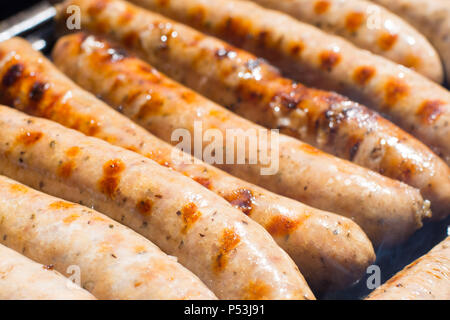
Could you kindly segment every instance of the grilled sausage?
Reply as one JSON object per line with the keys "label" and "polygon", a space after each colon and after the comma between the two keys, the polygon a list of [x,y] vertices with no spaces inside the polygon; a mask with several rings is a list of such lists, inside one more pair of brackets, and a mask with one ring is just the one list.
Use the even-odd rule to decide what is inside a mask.
{"label": "grilled sausage", "polygon": [[[295,18],[315,26],[327,32],[341,36],[351,42],[360,47],[417,71],[435,82],[442,83],[444,74],[440,58],[436,51],[424,36],[399,17],[382,7],[365,0],[257,0],[250,0],[263,6],[289,14]],[[158,0],[133,0],[137,3],[143,3],[143,7],[150,2],[155,4]]]}
{"label": "grilled sausage", "polygon": [[[1,173],[49,194],[94,208],[140,233],[159,246],[163,251],[178,258],[179,262],[193,272],[221,299],[313,299],[314,297],[295,264],[284,251],[280,249],[264,229],[238,210],[233,208],[223,199],[180,174],[136,153],[111,145],[104,141],[89,137],[48,120],[30,117],[3,105],[0,109],[0,169]],[[102,123],[87,121],[94,127]]]}
{"label": "grilled sausage", "polygon": [[447,237],[445,240],[436,246],[428,253],[404,268],[384,284],[372,292],[367,299],[372,300],[450,300],[450,237]]}
{"label": "grilled sausage", "polygon": [[[151,6],[151,8],[206,32],[222,38],[267,59],[282,70],[286,76],[291,77],[305,84],[342,93],[357,101],[388,115],[394,122],[427,144],[450,165],[450,93],[439,85],[410,70],[365,50],[359,49],[341,38],[327,34],[311,26],[280,12],[266,9],[247,1],[219,0],[172,0],[163,2],[158,6]],[[96,14],[96,10],[102,7],[113,6],[106,0],[91,0],[91,14]],[[165,47],[175,42],[165,28],[160,32],[167,36],[153,43]],[[180,62],[198,67],[201,63],[191,55],[184,57],[179,56]],[[142,40],[142,37],[129,33],[125,39],[129,41]],[[136,26],[137,24],[124,18],[116,23]],[[208,75],[214,75],[215,69],[205,65],[204,72]],[[201,83],[206,87],[217,86],[212,79]],[[101,20],[89,21],[102,27]],[[190,33],[191,41],[195,40],[194,34]],[[200,44],[206,46],[206,40]]]}
{"label": "grilled sausage", "polygon": [[450,84],[450,4],[448,0],[398,0],[394,1],[382,0],[370,0],[385,7],[394,12],[406,20],[426,36],[436,48],[444,63],[446,73],[447,83]]}
{"label": "grilled sausage", "polygon": [[[421,198],[416,190],[350,163],[322,153],[309,145],[285,136],[280,136],[278,147],[280,151],[279,170],[273,175],[260,175],[261,165],[219,165],[223,169],[236,176],[262,186],[272,191],[301,201],[318,208],[342,214],[354,218],[375,244],[385,243],[390,244],[403,240],[415,229],[421,226],[420,221],[427,211]],[[149,59],[158,62],[158,67],[165,68],[170,65],[181,74],[199,79],[194,73],[183,69],[183,64],[174,62],[194,57],[205,69],[212,70],[208,57],[200,54],[197,45],[212,47],[223,43],[211,38],[205,38],[193,30],[181,26],[164,18],[120,1],[101,2],[104,10],[93,10],[97,1],[77,1],[76,5],[80,6],[82,22],[85,28],[96,31],[110,30],[110,36],[126,44],[125,40],[130,34],[136,41],[127,43]],[[188,129],[192,133],[195,120],[202,122],[204,129],[217,128],[225,137],[227,131],[239,128],[253,129],[257,134],[260,128],[201,98],[201,110],[197,99],[193,104],[184,104],[175,111],[169,106],[170,113],[164,112],[154,122],[164,123],[163,135],[179,127]],[[162,47],[160,41],[152,41],[156,38],[166,40],[167,36],[161,37],[161,31],[177,36]],[[135,89],[137,85],[143,88],[148,85],[135,80],[129,88]],[[171,117],[176,119],[176,125],[169,124]],[[270,154],[266,148],[261,148],[260,153]],[[170,24],[172,31],[162,30]],[[133,101],[138,109],[140,101]],[[229,148],[237,147],[232,141]],[[138,38],[142,36],[142,48]],[[125,16],[129,22],[124,24]],[[187,46],[188,50],[179,52]],[[245,155],[245,149],[240,152]]]}
{"label": "grilled sausage", "polygon": [[[279,141],[279,170],[273,175],[260,175],[260,165],[234,165],[220,164],[219,166],[234,175],[262,186],[277,193],[285,195],[321,209],[339,213],[353,218],[363,229],[375,245],[398,243],[410,235],[412,231],[421,225],[420,221],[427,211],[417,191],[397,182],[385,178],[363,168],[325,154],[312,147],[297,140],[281,135]],[[98,32],[109,30],[109,35],[158,65],[164,71],[178,79],[189,77],[191,83],[201,81],[199,74],[191,70],[191,65],[183,62],[194,60],[202,64],[197,67],[214,73],[217,59],[227,63],[227,59],[221,59],[216,55],[210,57],[209,52],[216,52],[227,45],[215,39],[205,37],[191,29],[121,1],[109,1],[82,0],[69,2],[80,6],[83,27]],[[176,102],[181,99],[170,99],[170,104],[166,101],[158,106],[161,112],[147,115],[146,128],[164,140],[170,141],[170,133],[177,128],[186,128],[193,134],[194,121],[202,121],[203,129],[219,129],[225,137],[227,130],[239,128],[253,129],[258,132],[259,127],[198,96],[188,95],[195,97],[191,103],[180,106]],[[117,68],[126,63],[140,72],[132,72],[126,81],[120,81],[130,72],[125,72],[128,67],[119,69],[121,74],[113,87],[101,86],[104,94],[106,90],[117,93],[109,102],[117,107],[125,103],[129,90],[145,92],[155,85],[158,93],[165,92],[166,96],[173,97],[174,85],[158,86],[158,81],[148,81],[156,71],[135,59],[128,59],[114,63]],[[133,112],[137,112],[143,104],[138,98],[129,102],[133,107]],[[186,96],[186,89],[179,87],[178,97]],[[168,41],[161,48],[161,38]],[[252,72],[242,70],[243,75]],[[233,70],[233,66],[228,64],[229,70]],[[175,37],[168,40],[170,34]],[[259,68],[254,71],[259,75]]]}
{"label": "grilled sausage", "polygon": [[0,244],[0,300],[95,300],[95,297],[83,289],[78,287],[74,284],[69,284],[69,280],[57,272],[53,270],[52,266],[47,266],[37,263]]}
{"label": "grilled sausage", "polygon": [[214,294],[194,275],[164,253],[148,240],[113,220],[91,209],[50,196],[34,190],[0,175],[0,242],[20,252],[29,258],[49,266],[62,273],[70,270],[79,279],[82,286],[98,298],[106,299],[215,299]]}
{"label": "grilled sausage", "polygon": [[[20,55],[20,61],[25,71],[12,87],[5,87],[0,84],[0,100],[32,115],[45,117],[71,127],[144,155],[189,177],[222,197],[265,227],[279,244],[294,259],[309,283],[314,289],[322,291],[346,287],[359,279],[374,257],[372,245],[361,229],[352,221],[346,218],[310,207],[291,199],[279,196],[261,188],[236,178],[208,164],[193,160],[191,156],[181,154],[177,157],[182,159],[187,156],[188,161],[179,163],[174,161],[173,154],[177,149],[155,137],[86,92],[79,88],[59,71],[43,56],[31,48],[25,40],[13,39],[0,44],[0,54],[14,51]],[[103,46],[95,48],[83,43],[84,35],[78,34],[60,39],[54,50],[54,56],[62,68],[66,69],[61,60],[62,55],[70,54],[70,60],[82,71],[80,63],[76,62],[74,52],[78,52],[81,48],[92,50],[92,54],[103,61],[95,68],[107,69],[100,64],[107,62],[104,58],[110,58],[109,63],[115,63],[125,58],[123,50],[116,50],[104,42],[91,42]],[[83,118],[96,119],[102,114],[100,127],[90,133],[89,127],[77,125]],[[69,90],[73,98],[65,100],[64,107],[55,107]],[[132,109],[125,104],[119,109],[124,115],[133,116]],[[34,87],[45,88],[38,100],[38,91],[29,90]],[[102,83],[109,83],[115,76],[102,78]],[[0,74],[7,70],[9,63],[5,63],[0,69]],[[134,117],[133,120],[145,125],[144,119]],[[85,77],[90,78],[90,70],[86,70]],[[51,103],[54,107],[49,109]]]}
{"label": "grilled sausage", "polygon": [[[447,215],[450,204],[450,168],[427,147],[374,112],[337,94],[307,88],[282,77],[268,65],[254,57],[245,56],[238,51],[226,51],[230,53],[219,59],[217,77],[221,76],[231,66],[235,71],[227,74],[228,82],[224,82],[220,89],[208,91],[209,96],[221,104],[231,106],[233,111],[263,126],[280,129],[282,133],[290,135],[332,154],[351,161],[387,176],[401,181],[420,189],[425,198],[431,200],[432,210],[436,219]],[[120,68],[125,62],[112,63],[102,54],[87,67],[81,68],[82,62],[72,61],[70,55],[89,55],[81,49],[66,49],[61,44],[56,60],[60,67],[64,69],[83,86],[101,95],[104,80],[112,71],[98,71],[92,66],[103,65],[107,68]],[[252,62],[258,65],[258,78],[238,77]],[[158,135],[165,134],[164,139],[170,139],[170,132],[165,129],[164,120],[168,121],[165,114],[164,118],[153,121],[148,126],[161,125]],[[143,68],[126,66],[113,78],[121,80],[124,76],[118,74],[126,74],[132,76],[132,72],[138,72]],[[201,74],[194,78],[190,72],[189,85],[201,90],[199,86]],[[162,55],[157,65],[165,69],[166,59]],[[117,99],[107,102],[123,107],[125,102]],[[116,83],[112,91],[118,96],[121,85]],[[96,79],[88,80],[83,73],[91,73]],[[210,50],[212,56],[218,59],[215,55],[222,47],[217,47],[216,51]],[[189,99],[180,99],[189,94],[183,94],[179,100],[189,104]],[[140,122],[144,127],[149,121],[145,120]],[[106,48],[97,48],[96,52],[101,50],[106,53]],[[226,59],[230,55],[235,55],[235,59]],[[169,64],[175,66],[176,60]],[[178,69],[170,74],[179,73]],[[174,99],[168,98],[172,104]],[[142,95],[137,101],[142,101]],[[155,91],[161,91],[158,87]],[[193,104],[198,105],[197,100]]]}

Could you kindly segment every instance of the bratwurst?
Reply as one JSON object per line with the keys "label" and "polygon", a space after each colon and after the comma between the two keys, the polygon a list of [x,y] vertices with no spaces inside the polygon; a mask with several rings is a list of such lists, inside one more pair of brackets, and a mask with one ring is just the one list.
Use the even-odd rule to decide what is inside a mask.
{"label": "bratwurst", "polygon": [[[294,260],[309,283],[314,289],[322,291],[346,287],[358,280],[375,257],[370,241],[356,223],[344,217],[310,207],[288,198],[277,195],[257,186],[234,177],[212,166],[197,160],[157,138],[122,115],[129,116],[142,125],[146,124],[141,118],[133,117],[132,109],[125,105],[118,109],[123,115],[118,113],[89,93],[81,89],[66,77],[49,61],[40,53],[32,49],[29,43],[20,39],[11,39],[0,44],[0,53],[15,52],[21,57],[16,62],[4,63],[0,70],[0,77],[12,65],[19,63],[24,67],[21,77],[17,78],[14,85],[9,87],[0,84],[0,100],[32,115],[44,117],[114,144],[141,154],[190,178],[219,195],[266,228],[278,243]],[[70,54],[71,60],[76,57],[74,53],[84,48],[102,60],[109,57],[113,63],[125,58],[123,50],[116,50],[104,42],[77,34],[60,39],[54,49],[54,56],[62,69],[68,71],[61,61],[62,55]],[[95,130],[90,130],[88,126],[80,125],[84,119],[91,119],[91,122],[102,124]],[[101,79],[105,85],[117,77],[113,75]],[[99,63],[95,68],[107,69]],[[178,158],[188,160],[179,162],[174,160]],[[152,100],[147,100],[147,106],[151,106]],[[152,92],[152,98],[157,99],[156,93]],[[72,95],[69,99],[66,95],[67,91]],[[82,64],[75,62],[80,70]],[[88,71],[84,78],[90,78]],[[195,95],[185,90],[190,96]]]}
{"label": "bratwurst", "polygon": [[35,262],[23,256],[17,252],[0,244],[0,300],[95,300],[95,297],[85,290],[68,281],[71,281],[53,269],[52,265],[43,265]]}
{"label": "bratwurst", "polygon": [[[135,0],[135,2],[197,28],[202,31],[219,37],[268,60],[281,69],[286,75],[307,85],[339,92],[357,101],[388,115],[395,123],[424,142],[450,165],[450,94],[446,89],[417,73],[382,57],[356,47],[339,37],[328,34],[310,25],[301,22],[281,12],[267,9],[247,1],[223,0],[182,0],[160,1]],[[204,78],[205,91],[216,89],[217,83],[214,79],[215,67],[195,58],[201,56],[191,51],[195,41],[190,41],[190,46],[183,49],[191,54],[177,52],[177,58],[183,63],[196,70],[200,69],[213,79]],[[107,32],[105,17],[111,15],[118,17],[118,13],[101,10],[107,7],[120,7],[107,0],[74,0],[65,3],[90,5],[91,15],[99,18],[84,17],[91,24],[98,24]],[[164,39],[153,39],[153,45],[173,48],[176,41],[169,31]],[[141,22],[124,17],[116,21],[116,26],[129,25],[138,26]],[[128,33],[126,39],[131,42],[135,40],[142,41],[148,34],[143,35]],[[158,31],[157,27],[146,26],[150,30]],[[149,41],[145,41],[146,48],[150,49]],[[204,46],[206,41],[202,41],[197,45]],[[183,37],[184,30],[176,35]]]}
{"label": "bratwurst", "polygon": [[[177,257],[179,262],[195,274],[221,299],[315,299],[295,264],[264,229],[240,211],[230,206],[227,202],[190,179],[134,152],[117,147],[96,138],[89,137],[45,119],[31,117],[3,105],[0,110],[0,173],[49,194],[94,208],[145,236],[167,253]],[[102,124],[89,122],[93,128]]]}
{"label": "bratwurst", "polygon": [[[429,214],[428,201],[424,202],[418,190],[351,163],[329,155],[288,136],[280,135],[277,146],[279,150],[278,169],[273,175],[261,175],[261,164],[215,164],[229,173],[278,193],[295,199],[317,208],[338,213],[354,219],[363,229],[376,246],[382,243],[387,245],[401,242],[420,227],[422,218]],[[119,109],[126,104],[132,107],[133,112],[139,116],[139,112],[146,104],[145,98],[149,90],[163,101],[157,105],[156,112],[141,113],[146,128],[164,140],[171,141],[171,132],[182,127],[195,137],[194,122],[200,122],[204,130],[210,129],[219,130],[225,138],[228,132],[238,129],[252,130],[257,135],[262,128],[187,90],[172,81],[162,80],[151,67],[136,59],[122,59],[111,64],[107,69],[115,73],[114,77],[106,76],[99,70],[103,85],[95,86],[98,80],[82,81],[80,76],[76,77],[83,85],[92,85],[91,90],[108,98],[109,103]],[[228,45],[215,39],[206,37],[191,29],[180,25],[159,15],[154,14],[121,1],[104,1],[104,10],[95,10],[95,1],[75,1],[80,6],[82,27],[98,32],[110,30],[108,35],[135,50],[150,61],[154,61],[167,72],[172,74],[200,79],[196,73],[188,71],[192,67],[182,62],[196,60],[205,72],[216,72],[218,66],[213,62],[220,57],[208,54],[217,50],[219,45],[223,48]],[[224,155],[240,147],[238,154],[246,154],[245,145],[224,141]],[[161,33],[177,35],[161,46]],[[269,154],[267,146],[259,149],[260,153]],[[133,41],[126,41],[131,33]],[[158,85],[159,80],[168,85]],[[96,76],[86,70],[90,77]],[[125,17],[130,18],[124,25]],[[204,147],[209,143],[204,140]]]}
{"label": "bratwurst", "polygon": [[93,210],[83,206],[62,200],[34,190],[0,175],[0,242],[20,252],[29,258],[49,266],[62,273],[75,272],[74,277],[80,281],[80,285],[100,299],[142,299],[146,300],[161,299],[169,300],[204,299],[216,299],[213,293],[193,274],[187,270],[149,241],[132,230]]}
{"label": "bratwurst", "polygon": [[367,299],[372,300],[450,300],[450,237],[447,237],[445,240],[436,246],[428,253],[407,266],[384,284],[372,292]]}

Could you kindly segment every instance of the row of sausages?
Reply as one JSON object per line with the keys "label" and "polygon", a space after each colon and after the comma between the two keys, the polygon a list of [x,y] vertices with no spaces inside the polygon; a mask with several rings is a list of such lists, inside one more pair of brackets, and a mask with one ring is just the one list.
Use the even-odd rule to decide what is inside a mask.
{"label": "row of sausages", "polygon": [[[172,260],[146,239],[146,248],[136,254],[151,252],[151,262],[139,260],[117,244],[128,235],[114,223],[108,224],[120,234],[111,237],[86,228],[86,237],[95,236],[101,243],[96,250],[107,256],[93,256],[104,271],[110,257],[121,260],[121,267],[131,264],[147,269],[154,263],[160,277],[143,280],[120,277],[113,282],[108,275],[94,274],[81,285],[99,298],[154,298],[289,299],[314,298],[302,275],[315,292],[340,289],[358,280],[375,257],[372,245],[395,245],[405,240],[422,225],[422,219],[431,216],[430,199],[434,220],[447,217],[450,200],[450,171],[441,152],[442,160],[422,143],[367,108],[338,94],[307,88],[282,76],[274,67],[249,53],[161,16],[117,0],[72,0],[59,7],[59,22],[65,22],[66,7],[73,4],[80,7],[83,28],[113,40],[173,78],[210,98],[213,102],[161,74],[144,61],[100,37],[77,34],[61,38],[53,50],[53,63],[80,86],[100,97],[117,111],[77,86],[23,40],[13,39],[0,43],[0,102],[32,115],[46,118],[106,142],[84,136],[54,123],[2,107],[0,127],[5,134],[0,139],[2,174],[49,194],[94,208],[148,238],[165,252],[176,257],[192,274]],[[204,129],[262,128],[236,114],[266,127],[279,128],[284,135],[280,136],[280,168],[275,176],[260,176],[261,165],[221,165],[217,168],[198,161],[188,165],[172,162],[171,131],[184,127],[193,134],[193,121],[201,121]],[[184,15],[207,31],[249,49],[254,38],[220,28],[215,28],[215,2],[173,1],[143,1],[139,3],[172,16]],[[69,264],[85,265],[80,255],[82,244],[74,245],[73,255],[59,257],[54,248],[65,246],[50,242],[47,249],[29,251],[18,230],[0,228],[0,232],[5,231],[4,243],[37,261],[47,261],[62,273]],[[66,225],[93,223],[64,201],[69,216],[59,216]],[[28,188],[20,202],[27,203],[30,193],[44,200],[32,202],[44,206],[36,212],[48,212],[51,207],[46,201],[57,200]],[[230,1],[229,17],[251,4]],[[283,45],[265,49],[267,56],[282,57]],[[41,232],[29,236],[42,245]],[[190,13],[196,10],[206,12],[192,20]],[[38,223],[31,221],[22,228],[35,229]],[[264,17],[262,13],[249,18],[253,23]],[[315,149],[312,145],[345,159],[340,159]],[[410,76],[429,84],[425,79],[412,72]],[[117,291],[107,296],[114,284]],[[228,106],[234,113],[216,104]],[[265,32],[266,39],[271,39],[271,33]]]}

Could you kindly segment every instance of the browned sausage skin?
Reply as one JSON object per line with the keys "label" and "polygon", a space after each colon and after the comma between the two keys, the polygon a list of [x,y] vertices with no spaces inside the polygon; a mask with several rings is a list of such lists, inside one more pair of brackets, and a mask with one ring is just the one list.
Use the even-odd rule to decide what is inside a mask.
{"label": "browned sausage skin", "polygon": [[[344,217],[307,206],[299,202],[278,195],[234,177],[210,165],[189,158],[188,162],[179,163],[174,161],[173,153],[176,149],[155,137],[99,100],[80,88],[67,78],[52,64],[25,41],[20,39],[12,39],[0,44],[0,53],[14,51],[20,55],[20,60],[4,63],[0,70],[0,76],[19,61],[24,68],[21,78],[16,79],[15,85],[7,88],[0,83],[0,101],[37,116],[45,117],[117,145],[139,153],[190,178],[224,198],[267,229],[278,243],[295,261],[313,288],[321,291],[343,288],[357,281],[374,258],[374,254],[371,243],[357,224]],[[73,61],[79,51],[85,38],[81,33],[73,36],[63,37],[55,46],[54,55],[63,70],[69,71],[67,65],[63,66],[61,56],[66,54],[75,68],[84,73],[84,79],[90,79],[90,70],[85,70],[80,63]],[[124,50],[117,50],[102,42],[103,48],[92,49],[93,56],[101,59],[94,61],[96,71],[108,69],[107,74],[99,73],[106,88],[117,77],[102,63],[116,63],[126,58]],[[136,115],[126,103],[117,110],[128,116]],[[132,117],[135,121],[143,125],[147,125],[144,111],[139,113],[141,117]],[[102,123],[94,130],[89,126],[81,125],[84,119],[90,119],[89,123]],[[144,110],[151,112],[153,104],[149,100]],[[152,97],[158,104],[162,101],[153,91]],[[186,96],[195,97],[195,94],[185,89]],[[70,91],[72,97],[63,101],[63,97]],[[45,88],[44,93],[37,93],[37,87]],[[157,78],[163,77],[155,72],[151,76]],[[143,203],[140,207],[144,211],[147,205]],[[172,88],[175,83],[168,83]]]}
{"label": "browned sausage skin", "polygon": [[[383,243],[387,245],[397,243],[407,238],[413,231],[420,227],[422,218],[429,214],[427,207],[428,201],[424,202],[417,190],[353,164],[326,154],[304,143],[280,134],[279,145],[279,170],[272,176],[260,174],[261,165],[219,165],[224,169],[234,175],[278,193],[295,199],[321,209],[338,213],[354,219],[368,235],[375,245]],[[111,37],[132,48],[148,60],[156,62],[164,71],[182,80],[188,76],[193,83],[204,78],[187,62],[196,60],[205,72],[218,72],[218,59],[232,70],[231,59],[222,59],[217,55],[209,52],[231,47],[219,40],[204,36],[189,28],[121,1],[102,1],[105,10],[95,10],[96,0],[75,1],[80,8],[83,28],[98,32],[106,32]],[[184,128],[189,130],[192,136],[194,121],[202,121],[204,129],[214,128],[220,130],[225,137],[228,129],[244,128],[258,131],[259,127],[196,95],[195,103],[186,103],[178,98],[161,105],[166,109],[164,113],[153,115],[149,113],[146,128],[154,126],[153,133],[168,141],[168,133],[175,128]],[[117,107],[122,103],[129,89],[135,91],[137,87],[142,92],[158,84],[153,81],[145,81],[125,71],[124,76],[128,75],[127,81],[122,83],[118,78],[115,91],[122,88],[125,92],[117,93],[116,100],[109,102]],[[115,65],[120,66],[124,63],[137,64],[148,70],[142,76],[151,78],[151,67],[132,59],[123,59]],[[174,86],[169,89],[164,86],[157,86],[158,93],[163,92],[169,96],[173,96]],[[130,101],[135,113],[143,105],[138,101]],[[175,36],[161,47],[161,36],[166,41],[165,35]],[[239,51],[242,57],[249,57],[246,61],[253,60],[251,55]],[[185,92],[186,88],[179,88],[177,98]],[[245,74],[253,74],[248,68],[241,71]],[[124,23],[124,16],[131,18],[128,23]],[[230,77],[230,83],[238,81],[235,77]],[[106,91],[106,85],[99,88]],[[234,94],[232,90],[227,94]],[[197,109],[202,110],[199,115]]]}
{"label": "browned sausage skin", "polygon": [[396,13],[410,23],[426,36],[435,47],[440,54],[444,64],[446,72],[447,84],[450,84],[450,4],[448,0],[398,0],[394,1],[382,0],[370,0],[383,6]]}
{"label": "browned sausage skin", "polygon": [[[155,11],[195,27],[202,31],[219,37],[268,60],[278,67],[288,76],[305,84],[342,93],[378,111],[388,115],[393,121],[428,145],[450,165],[450,94],[447,90],[417,73],[382,57],[356,47],[341,38],[326,33],[314,27],[299,21],[281,12],[263,8],[249,1],[221,0],[210,1],[204,0],[171,0],[165,5],[160,2],[136,0]],[[216,85],[212,79],[204,82],[206,87]],[[107,7],[107,1],[96,0],[97,4],[103,3]],[[166,45],[174,42],[169,36]],[[130,34],[128,40],[133,41]],[[215,72],[210,70],[209,76]],[[387,42],[392,41],[388,36]]]}
{"label": "browned sausage skin", "polygon": [[[175,41],[189,40],[189,32],[180,27],[173,25],[171,27],[177,35],[176,39],[167,40],[166,49],[157,51],[161,41],[157,40],[145,45],[152,48],[150,60],[158,68],[202,93],[222,105],[227,106],[236,113],[252,121],[269,128],[278,128],[283,133],[290,135],[325,151],[373,170],[391,178],[399,180],[419,189],[424,197],[431,201],[434,219],[443,218],[449,214],[450,200],[450,169],[447,164],[422,143],[380,116],[363,106],[337,94],[308,88],[283,77],[271,66],[253,56],[246,54],[220,42],[214,43],[214,46],[186,45],[180,49],[177,56],[165,51],[178,50]],[[188,51],[195,50],[203,57],[208,56],[208,63],[194,57],[189,61],[182,61],[177,57]],[[172,32],[152,29],[152,33],[159,35]],[[361,70],[360,81],[366,81],[367,71]],[[66,59],[60,59],[62,64],[70,66]],[[154,18],[151,22],[158,26],[158,20]],[[184,63],[192,63],[190,71]],[[241,76],[246,73],[254,76]],[[129,11],[130,19],[134,15]],[[198,64],[205,64],[204,68]],[[175,0],[172,5],[177,5]]]}
{"label": "browned sausage skin", "polygon": [[74,284],[72,285],[69,280],[53,269],[53,265],[43,265],[29,259],[15,251],[0,244],[0,300],[95,300],[95,297],[88,292]]}
{"label": "browned sausage skin", "polygon": [[[128,228],[89,208],[44,194],[3,176],[0,177],[0,242],[20,252],[29,258],[49,266],[62,273],[73,273],[82,287],[87,289],[99,299],[136,299],[151,300],[155,299],[180,300],[216,299],[213,293],[194,275],[149,241]],[[32,143],[36,138],[30,133],[28,142]],[[71,155],[75,154],[78,149],[72,148]]]}
{"label": "browned sausage skin", "polygon": [[[360,47],[417,71],[437,83],[443,83],[443,69],[441,61],[436,51],[426,38],[402,19],[384,8],[368,1],[361,0],[251,0],[265,7],[284,12],[299,20],[313,25],[329,33],[338,35]],[[131,0],[145,7],[155,6],[161,1],[155,0]],[[176,6],[176,0],[171,4]]]}
{"label": "browned sausage skin", "polygon": [[367,299],[370,300],[450,300],[450,237],[448,237],[436,246],[428,253],[407,266],[384,284],[372,292]]}
{"label": "browned sausage skin", "polygon": [[176,256],[179,262],[195,274],[221,299],[315,299],[295,264],[262,227],[238,210],[233,208],[224,200],[193,181],[138,154],[112,145],[96,138],[92,138],[48,120],[28,116],[9,107],[0,106],[0,173],[52,195],[94,208],[145,236],[168,254]]}

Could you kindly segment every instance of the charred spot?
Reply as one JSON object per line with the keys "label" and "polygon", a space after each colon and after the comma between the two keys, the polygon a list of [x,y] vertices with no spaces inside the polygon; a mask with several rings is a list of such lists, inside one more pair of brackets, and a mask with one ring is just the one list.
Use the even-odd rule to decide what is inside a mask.
{"label": "charred spot", "polygon": [[208,189],[211,189],[211,180],[209,178],[205,177],[194,177],[193,180],[200,184],[204,187]]}
{"label": "charred spot", "polygon": [[72,214],[63,219],[63,221],[64,223],[69,224],[73,222],[79,218],[81,216],[77,214]]}
{"label": "charred spot", "polygon": [[117,190],[120,180],[120,175],[125,169],[125,164],[119,159],[113,159],[115,160],[110,160],[104,164],[103,169],[103,176],[99,183],[99,187],[101,192],[112,198]]}
{"label": "charred spot", "polygon": [[229,194],[224,196],[225,200],[227,200],[231,205],[240,210],[247,215],[250,215],[253,208],[254,202],[254,198],[253,194],[250,190],[246,189],[238,189],[233,191]]}
{"label": "charred spot", "polygon": [[32,87],[29,93],[29,99],[34,102],[39,102],[43,97],[46,90],[48,89],[49,85],[48,83],[40,82],[41,81],[36,81],[32,86]]}
{"label": "charred spot", "polygon": [[292,56],[298,56],[304,49],[304,44],[299,41],[296,41],[296,42],[290,45],[289,47],[289,51]]}
{"label": "charred spot", "polygon": [[131,10],[128,8],[120,15],[118,24],[121,25],[125,25],[132,21],[135,15],[134,12],[134,10]]}
{"label": "charred spot", "polygon": [[166,7],[170,4],[170,0],[158,0],[157,2],[158,6],[162,7]]}
{"label": "charred spot", "polygon": [[146,101],[140,108],[136,116],[139,119],[145,119],[160,112],[160,111],[164,104],[164,98],[163,98],[156,93],[154,93],[147,95]]}
{"label": "charred spot", "polygon": [[327,12],[330,6],[331,5],[329,1],[325,0],[318,0],[320,1],[316,1],[314,5],[314,12],[319,15]]}
{"label": "charred spot", "polygon": [[30,132],[28,131],[24,133],[17,137],[16,142],[20,143],[26,146],[30,146],[36,143],[42,138],[43,134],[42,132]]}
{"label": "charred spot", "polygon": [[69,202],[63,201],[58,201],[51,203],[49,206],[49,208],[54,209],[69,209],[75,207],[75,204]]}
{"label": "charred spot", "polygon": [[421,63],[421,58],[413,54],[408,54],[404,59],[402,64],[405,66],[409,68],[417,68]]}
{"label": "charred spot", "polygon": [[273,236],[285,236],[290,234],[296,230],[310,215],[306,215],[300,219],[295,220],[285,216],[277,215],[279,216],[274,216],[266,226],[266,230]]}
{"label": "charred spot", "polygon": [[363,23],[365,19],[365,14],[361,12],[351,12],[346,16],[345,25],[347,30],[352,33],[355,33]]}
{"label": "charred spot", "polygon": [[223,232],[219,241],[219,246],[218,253],[215,259],[213,266],[215,272],[219,272],[223,271],[226,267],[228,263],[229,257],[233,250],[237,247],[240,242],[240,238],[238,234],[234,230],[227,228]]}
{"label": "charred spot", "polygon": [[10,186],[10,190],[13,192],[24,193],[28,192],[28,188],[26,186],[19,184],[13,184],[11,185]]}
{"label": "charred spot", "polygon": [[362,142],[358,141],[352,145],[349,152],[349,160],[352,162],[355,157],[359,149],[360,145],[360,143]]}
{"label": "charred spot", "polygon": [[58,167],[57,172],[59,176],[65,179],[70,178],[74,170],[76,165],[74,161],[70,160],[68,161],[63,163]]}
{"label": "charred spot", "polygon": [[76,146],[70,148],[65,152],[68,157],[75,157],[79,154],[80,150],[80,148]]}
{"label": "charred spot", "polygon": [[184,205],[181,210],[181,214],[184,224],[184,226],[182,230],[183,233],[186,233],[201,216],[201,212],[200,212],[195,204],[196,203],[189,203],[185,205]]}
{"label": "charred spot", "polygon": [[416,112],[416,116],[417,114],[423,122],[427,124],[433,124],[439,117],[444,111],[442,107],[446,104],[446,103],[440,100],[426,100],[421,104]]}
{"label": "charred spot", "polygon": [[20,63],[16,63],[9,68],[4,75],[2,79],[2,83],[4,87],[8,87],[13,85],[23,74],[24,70],[24,65]]}
{"label": "charred spot", "polygon": [[123,36],[123,42],[125,45],[125,46],[130,48],[134,47],[139,43],[138,38],[139,40],[139,34],[133,31],[130,31]]}
{"label": "charred spot", "polygon": [[308,154],[313,155],[317,155],[324,154],[320,150],[308,144],[304,143],[298,148],[302,151]]}
{"label": "charred spot", "polygon": [[272,297],[270,297],[271,290],[270,286],[263,281],[259,280],[255,280],[257,281],[250,281],[248,285],[244,288],[242,296],[240,299],[245,300],[268,300]]}
{"label": "charred spot", "polygon": [[329,72],[340,62],[342,58],[340,54],[336,52],[332,51],[325,51],[320,54],[319,59],[320,57],[320,64],[322,69],[327,71]]}
{"label": "charred spot", "polygon": [[386,82],[384,86],[385,94],[385,103],[389,106],[395,105],[398,101],[406,96],[409,92],[409,86],[403,81],[399,79],[393,78],[391,78]]}
{"label": "charred spot", "polygon": [[260,46],[264,47],[268,46],[268,41],[270,33],[269,31],[263,30],[264,31],[260,31],[257,36],[257,40]]}
{"label": "charred spot", "polygon": [[353,78],[355,82],[361,85],[366,85],[372,78],[375,74],[376,72],[375,68],[374,68],[370,66],[360,66],[354,71]]}
{"label": "charred spot", "polygon": [[109,1],[105,0],[99,0],[95,1],[89,6],[87,10],[90,15],[94,15],[94,16],[99,14],[104,10],[106,9]]}
{"label": "charred spot", "polygon": [[205,20],[206,16],[206,12],[204,8],[200,6],[196,6],[190,10],[188,14],[189,18],[195,25],[199,26],[203,24]]}
{"label": "charred spot", "polygon": [[142,215],[147,216],[151,214],[151,211],[153,206],[153,202],[149,199],[144,199],[140,201],[139,201],[136,206],[137,209]]}
{"label": "charred spot", "polygon": [[380,48],[385,51],[387,51],[391,49],[394,46],[398,39],[398,35],[397,34],[393,34],[386,32],[387,33],[383,33],[377,40],[377,43]]}
{"label": "charred spot", "polygon": [[181,99],[182,97],[183,101],[189,104],[194,103],[192,102],[196,101],[197,95],[195,92],[191,91],[185,91],[181,94]]}

